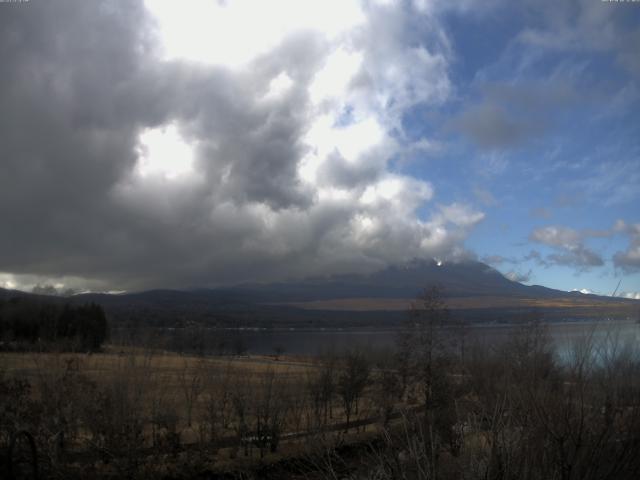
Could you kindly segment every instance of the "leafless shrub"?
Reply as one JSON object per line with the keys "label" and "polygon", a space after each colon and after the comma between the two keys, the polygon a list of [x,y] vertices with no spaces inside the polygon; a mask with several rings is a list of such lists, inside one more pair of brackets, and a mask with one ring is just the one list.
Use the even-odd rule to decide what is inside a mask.
{"label": "leafless shrub", "polygon": [[252,405],[252,416],[251,434],[253,443],[258,447],[261,459],[268,447],[271,452],[276,452],[279,444],[286,418],[288,407],[285,389],[287,385],[271,369],[262,375],[254,393]]}
{"label": "leafless shrub", "polygon": [[338,377],[337,390],[342,401],[343,410],[346,418],[345,432],[349,430],[353,414],[358,414],[358,406],[365,389],[369,383],[371,366],[366,358],[361,352],[355,351],[351,351],[345,356],[344,363]]}
{"label": "leafless shrub", "polygon": [[204,388],[203,384],[206,373],[206,368],[204,363],[201,359],[195,365],[191,365],[188,360],[184,360],[183,365],[178,374],[178,380],[183,396],[186,413],[186,422],[188,427],[192,427],[193,413],[194,408]]}
{"label": "leafless shrub", "polygon": [[307,429],[310,430],[314,429],[320,431],[328,424],[329,420],[333,418],[333,399],[337,392],[337,358],[333,355],[328,355],[322,358],[317,368],[307,372],[305,386],[310,404],[310,408],[307,414]]}
{"label": "leafless shrub", "polygon": [[206,438],[210,443],[214,444],[229,430],[233,413],[233,377],[236,373],[232,370],[231,366],[228,362],[227,365],[220,369],[211,368],[206,370],[203,385],[202,424],[205,430]]}

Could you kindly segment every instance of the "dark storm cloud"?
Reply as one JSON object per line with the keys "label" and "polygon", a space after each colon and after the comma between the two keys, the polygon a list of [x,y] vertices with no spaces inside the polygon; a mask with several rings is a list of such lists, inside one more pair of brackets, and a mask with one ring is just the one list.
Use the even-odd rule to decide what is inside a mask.
{"label": "dark storm cloud", "polygon": [[[142,285],[166,275],[172,284],[190,280],[198,269],[207,273],[208,262],[224,273],[236,268],[238,238],[258,237],[261,214],[236,211],[234,205],[256,200],[277,208],[309,204],[296,182],[295,169],[300,147],[296,142],[302,124],[297,117],[301,94],[270,109],[252,102],[253,79],[219,69],[189,66],[178,63],[153,63],[149,54],[154,44],[141,2],[56,2],[35,2],[3,14],[1,57],[9,77],[0,99],[3,108],[1,202],[5,233],[0,240],[2,271],[89,275],[95,271],[118,282],[131,283],[132,271],[139,278],[133,283]],[[158,125],[172,119],[185,119],[186,129],[199,143],[199,162],[207,175],[199,186],[171,185],[158,179],[156,184],[130,185],[125,179],[135,166],[137,137],[141,128]],[[215,213],[216,226],[211,226],[212,206],[223,199],[230,205]],[[296,57],[295,47],[284,46],[281,58]],[[128,205],[119,198],[121,191],[129,192]],[[192,281],[205,281],[210,272]],[[229,261],[218,261],[226,255]]]}
{"label": "dark storm cloud", "polygon": [[[231,168],[226,185],[204,183],[221,195],[228,191],[283,206],[297,199],[289,161],[293,154],[287,142],[292,135],[287,111],[263,112],[242,103],[248,84],[219,71],[204,71],[175,63],[153,63],[149,55],[154,45],[146,15],[140,2],[58,2],[32,2],[19,8],[3,9],[0,52],[6,83],[0,94],[3,116],[0,142],[3,174],[0,178],[0,203],[4,234],[0,237],[1,270],[16,272],[81,275],[96,273],[127,283],[132,271],[139,270],[142,284],[162,273],[188,277],[195,263],[190,256],[220,242],[255,233],[251,225],[234,226],[232,219],[224,225],[227,232],[205,226],[209,214],[206,201],[214,194],[202,188],[177,189],[175,185],[158,185],[132,209],[113,194],[135,166],[137,137],[141,128],[157,125],[175,117],[194,118],[193,132],[216,142]],[[207,168],[214,180],[219,178],[218,172]],[[207,255],[197,260],[206,265]]]}
{"label": "dark storm cloud", "polygon": [[[0,240],[0,272],[27,277],[32,285],[49,285],[49,278],[65,278],[63,287],[115,289],[201,285],[374,268],[418,256],[461,256],[461,242],[483,215],[461,204],[420,221],[414,211],[433,196],[430,184],[388,172],[386,157],[393,152],[382,145],[372,149],[360,164],[335,157],[319,170],[317,184],[302,182],[299,173],[300,160],[310,153],[304,139],[317,112],[310,105],[309,86],[330,51],[322,35],[299,31],[253,61],[250,68],[236,70],[178,60],[160,60],[155,27],[140,1],[91,1],[33,1],[3,8],[0,17],[0,57],[4,74],[0,103],[3,113],[0,126],[0,215],[3,219]],[[375,38],[383,38],[388,56],[401,50],[394,35],[403,18],[386,14],[395,25],[391,31],[361,32],[356,46],[365,50],[363,69],[368,85],[355,85],[351,102],[390,118],[386,127],[397,121],[398,105],[408,109],[417,102],[441,101],[447,90],[445,58],[416,48],[393,58],[403,76],[390,81],[373,52]],[[194,150],[194,175],[171,179],[158,175],[143,176],[137,171],[140,132],[173,123]],[[395,100],[393,112],[366,107],[374,87]],[[291,80],[291,87],[277,98],[269,97],[269,83],[284,71]]]}
{"label": "dark storm cloud", "polygon": [[195,75],[193,71],[185,78],[177,78],[172,92],[181,103],[188,106],[175,106],[186,125],[186,129],[200,145],[198,161],[210,180],[217,183],[218,195],[231,198],[240,204],[249,201],[263,202],[275,208],[285,208],[291,206],[305,206],[309,201],[297,179],[297,159],[304,153],[299,141],[304,124],[301,117],[307,100],[303,92],[295,93],[275,105],[258,103],[254,99],[257,88],[251,78],[218,70],[206,70]]}
{"label": "dark storm cloud", "polygon": [[102,234],[117,220],[108,204],[109,189],[135,164],[134,147],[140,123],[154,123],[154,108],[133,108],[139,103],[137,90],[143,90],[138,79],[144,68],[141,53],[150,46],[144,35],[144,15],[138,2],[122,2],[120,9],[110,8],[110,3],[59,1],[55,2],[33,2],[3,9],[0,18],[0,54],[5,81],[0,92],[0,107],[3,112],[0,131],[2,174],[0,178],[0,209],[3,220],[3,234],[0,239],[2,269],[19,270],[28,265],[47,270],[52,262],[68,261],[71,268],[80,267],[88,261],[80,252],[88,245],[100,249],[105,240]]}
{"label": "dark storm cloud", "polygon": [[329,155],[319,172],[319,175],[324,182],[346,188],[354,188],[360,185],[367,184],[376,179],[379,175],[379,165],[374,161],[365,161],[355,164],[351,164],[342,157],[339,152],[334,152]]}

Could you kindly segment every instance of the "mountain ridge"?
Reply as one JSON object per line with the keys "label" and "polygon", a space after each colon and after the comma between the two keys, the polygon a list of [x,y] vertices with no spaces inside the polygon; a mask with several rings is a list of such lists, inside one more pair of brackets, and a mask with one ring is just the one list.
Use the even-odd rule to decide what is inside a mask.
{"label": "mountain ridge", "polygon": [[[76,294],[70,297],[57,297],[56,301],[75,303],[93,302],[102,305],[117,323],[147,323],[167,326],[197,323],[234,326],[268,322],[332,321],[336,323],[360,315],[362,322],[368,319],[398,319],[401,312],[406,311],[423,289],[433,285],[442,287],[443,295],[450,308],[462,316],[481,319],[506,318],[534,309],[549,317],[586,316],[612,312],[625,316],[631,315],[640,302],[636,300],[556,290],[538,285],[526,285],[510,280],[495,269],[481,262],[471,261],[443,264],[435,261],[415,260],[401,265],[392,266],[367,274],[348,274],[309,278],[298,281],[263,283],[249,283],[227,287],[183,289],[157,289],[119,294],[97,293]],[[50,299],[55,297],[5,290],[0,292],[0,298],[23,295]]]}

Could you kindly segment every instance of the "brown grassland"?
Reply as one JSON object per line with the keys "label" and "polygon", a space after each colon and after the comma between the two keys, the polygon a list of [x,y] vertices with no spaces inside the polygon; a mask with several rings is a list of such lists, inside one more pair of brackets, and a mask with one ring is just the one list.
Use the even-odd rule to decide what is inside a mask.
{"label": "brown grassland", "polygon": [[[637,313],[637,305],[627,302],[607,301],[589,297],[581,298],[553,298],[549,299],[518,297],[477,296],[471,297],[447,298],[447,307],[451,310],[484,309],[498,309],[502,308],[521,309],[533,308],[542,309],[564,309],[567,316],[577,311],[592,316],[619,312],[627,314]],[[407,311],[416,300],[408,298],[370,298],[358,297],[356,298],[348,298],[285,303],[285,305],[311,310],[346,311]]]}
{"label": "brown grassland", "polygon": [[0,361],[0,478],[204,479],[231,478],[255,479],[488,480],[570,480],[595,479],[628,480],[640,477],[640,348],[616,334],[580,337],[560,362],[545,326],[537,322],[515,328],[502,345],[490,349],[469,343],[463,325],[450,329],[443,303],[436,290],[427,293],[397,334],[395,351],[378,356],[355,350],[313,358],[250,356],[194,356],[134,347],[106,346],[101,353],[2,353]]}

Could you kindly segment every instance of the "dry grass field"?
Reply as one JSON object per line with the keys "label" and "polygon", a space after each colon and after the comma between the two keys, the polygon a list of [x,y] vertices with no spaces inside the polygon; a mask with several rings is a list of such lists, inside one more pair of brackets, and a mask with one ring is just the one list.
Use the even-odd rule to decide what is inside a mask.
{"label": "dry grass field", "polygon": [[265,379],[277,379],[279,385],[287,385],[287,395],[294,395],[293,390],[300,390],[317,366],[308,360],[289,357],[251,356],[203,357],[137,348],[124,348],[109,346],[101,353],[0,353],[0,375],[6,379],[25,379],[32,385],[31,397],[46,401],[43,395],[65,378],[82,377],[100,388],[126,390],[125,394],[129,399],[133,398],[138,408],[142,409],[145,417],[154,417],[154,408],[165,408],[175,413],[175,429],[182,432],[182,443],[192,443],[197,440],[203,413],[208,407],[207,402],[218,396],[232,396],[243,391],[257,391],[264,387]]}
{"label": "dry grass field", "polygon": [[[120,404],[122,411],[108,413],[116,417],[108,421],[125,422],[132,416],[140,423],[142,435],[137,441],[150,448],[162,441],[159,437],[176,434],[182,447],[212,442],[233,443],[244,435],[243,429],[251,430],[260,429],[260,422],[277,429],[283,440],[304,437],[303,432],[320,429],[317,409],[311,405],[309,390],[322,367],[316,360],[286,356],[201,357],[139,348],[122,348],[108,345],[102,353],[87,354],[65,353],[0,353],[0,378],[7,380],[27,380],[31,386],[29,395],[34,401],[59,405],[68,402],[78,411],[90,403],[99,403],[98,396],[107,396],[109,405]],[[322,420],[337,425],[346,420],[339,399],[334,397],[330,402],[331,419]],[[350,418],[352,422],[376,414],[372,402],[362,400],[359,411]],[[76,439],[79,445],[88,434],[80,433]],[[357,430],[364,434],[366,425]],[[249,457],[257,455],[246,449]]]}
{"label": "dry grass field", "polygon": [[[565,438],[578,439],[576,468],[595,475],[567,478],[638,478],[627,474],[640,471],[638,460],[640,413],[637,352],[616,348],[608,356],[592,362],[593,355],[603,352],[594,338],[576,348],[576,366],[556,364],[544,325],[533,325],[519,330],[498,350],[470,349],[465,356],[452,355],[442,344],[444,332],[419,328],[405,332],[407,343],[398,343],[396,355],[381,365],[357,351],[312,360],[289,357],[211,357],[183,355],[155,350],[109,346],[97,354],[43,353],[0,353],[0,444],[6,453],[19,432],[26,432],[37,446],[37,464],[53,478],[163,478],[172,479],[211,478],[378,478],[385,480],[400,478],[505,478],[495,474],[507,467],[517,473],[512,478],[525,478],[520,474],[537,468],[535,479],[558,478],[567,460],[574,461],[574,452],[559,457]],[[29,467],[29,444],[24,442],[11,463]],[[616,475],[606,477],[599,474],[604,467]],[[299,468],[313,474],[299,476]]]}
{"label": "dry grass field", "polygon": [[[567,311],[587,309],[610,313],[617,309],[633,312],[634,306],[628,302],[621,302],[605,301],[589,297],[546,299],[517,297],[477,296],[472,297],[446,298],[447,307],[452,310],[483,309],[518,308],[522,309],[533,308],[566,309]],[[405,298],[361,298],[348,298],[285,303],[285,305],[311,310],[344,311],[406,311],[415,303],[415,299]]]}
{"label": "dry grass field", "polygon": [[29,378],[58,374],[69,368],[77,368],[90,378],[99,381],[126,372],[150,370],[167,381],[166,388],[173,389],[180,374],[184,369],[192,370],[196,368],[215,370],[230,369],[239,374],[251,376],[268,371],[273,371],[281,375],[300,376],[315,366],[309,359],[302,359],[295,357],[280,357],[277,361],[273,356],[207,357],[180,354],[172,352],[149,350],[141,348],[107,346],[102,353],[37,353],[33,352],[21,353],[0,353],[0,372],[9,377],[19,376]]}

